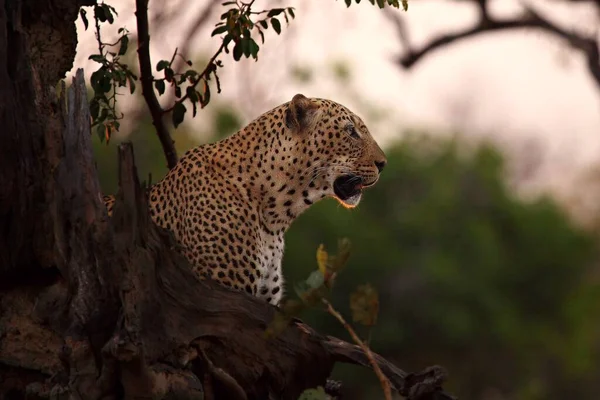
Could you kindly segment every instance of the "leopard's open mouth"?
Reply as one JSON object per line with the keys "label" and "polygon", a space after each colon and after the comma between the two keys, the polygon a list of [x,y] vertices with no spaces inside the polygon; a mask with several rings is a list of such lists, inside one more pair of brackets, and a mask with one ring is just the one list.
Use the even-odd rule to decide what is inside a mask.
{"label": "leopard's open mouth", "polygon": [[334,193],[339,202],[346,207],[351,208],[355,207],[360,201],[362,193],[362,189],[373,185],[376,183],[377,179],[371,182],[365,182],[363,177],[352,174],[346,174],[335,179],[333,186]]}
{"label": "leopard's open mouth", "polygon": [[333,187],[335,195],[342,201],[346,200],[356,195],[361,193],[363,185],[363,181],[362,177],[356,175],[350,174],[339,176],[334,182]]}

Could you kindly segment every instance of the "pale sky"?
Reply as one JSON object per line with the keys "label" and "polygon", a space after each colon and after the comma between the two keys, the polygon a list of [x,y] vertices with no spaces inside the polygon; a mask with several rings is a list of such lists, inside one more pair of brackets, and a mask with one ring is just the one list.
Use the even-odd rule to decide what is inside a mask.
{"label": "pale sky", "polygon": [[[225,67],[221,73],[223,92],[219,101],[228,102],[240,109],[248,121],[300,92],[310,97],[327,97],[346,105],[363,116],[374,137],[385,144],[396,137],[401,128],[430,128],[432,133],[458,130],[468,137],[492,138],[511,153],[518,171],[521,154],[531,154],[532,142],[544,164],[525,185],[524,189],[535,192],[539,189],[570,191],[574,177],[590,165],[600,164],[600,92],[588,74],[582,56],[562,42],[539,31],[532,30],[487,34],[459,42],[431,54],[407,71],[392,63],[402,49],[393,25],[381,10],[364,1],[347,9],[343,0],[256,0],[256,10],[279,4],[296,7],[296,19],[277,37],[271,30],[259,53],[259,62],[247,60],[236,64],[227,54],[222,57]],[[476,10],[467,2],[412,0],[408,12],[396,11],[405,20],[412,45],[418,47],[438,34],[470,26],[476,19]],[[598,36],[599,19],[586,4],[567,6],[560,1],[546,0],[526,2],[563,27]],[[162,58],[169,58],[174,48],[181,45],[187,24],[206,3],[192,0],[189,4],[203,4],[198,9],[187,7],[168,29],[151,38],[153,65]],[[114,0],[110,2],[122,16],[105,33],[107,38],[123,25],[134,32],[133,0]],[[75,66],[91,68],[86,59],[94,45],[93,30],[84,31],[79,20],[80,41]],[[199,33],[193,47],[195,54],[212,54],[219,44],[218,38],[207,39],[214,22]],[[353,80],[349,87],[341,87],[333,77],[330,66],[338,60],[350,64]],[[511,16],[520,10],[519,1],[492,0],[492,13],[498,16]],[[301,84],[290,77],[290,66],[312,67],[314,79],[310,84]],[[377,120],[368,112],[371,107],[380,107],[390,112],[389,119]],[[174,7],[188,1],[161,2],[150,0],[151,16],[156,7]],[[224,8],[218,6],[212,19],[215,23]]]}

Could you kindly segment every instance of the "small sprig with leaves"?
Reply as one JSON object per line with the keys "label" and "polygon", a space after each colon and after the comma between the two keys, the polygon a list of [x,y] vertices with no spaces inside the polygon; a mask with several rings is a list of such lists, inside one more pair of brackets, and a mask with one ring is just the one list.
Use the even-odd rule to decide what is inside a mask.
{"label": "small sprig with leaves", "polygon": [[[113,7],[105,3],[100,3],[94,6],[95,35],[98,46],[98,53],[90,55],[89,59],[101,65],[90,77],[90,83],[95,95],[90,102],[90,112],[92,120],[92,127],[96,127],[96,131],[101,140],[109,141],[113,132],[118,130],[120,125],[119,120],[123,118],[123,114],[119,115],[116,108],[118,92],[116,88],[129,86],[130,93],[135,92],[135,82],[138,78],[120,58],[126,54],[129,43],[129,31],[123,27],[118,30],[119,38],[113,43],[106,43],[102,40],[100,24],[107,22],[113,25],[114,17],[118,15]],[[88,23],[86,10],[82,8],[80,14],[87,31]]]}
{"label": "small sprig with leaves", "polygon": [[[329,294],[337,276],[344,268],[349,258],[350,252],[350,243],[348,239],[341,239],[338,243],[338,254],[330,255],[321,244],[317,250],[316,257],[318,269],[312,272],[306,280],[298,284],[295,288],[300,300],[294,299],[288,299],[281,305],[281,312],[276,314],[266,331],[266,336],[274,336],[282,332],[288,325],[292,319],[308,308],[318,306],[324,306],[325,311],[336,319],[350,335],[355,343],[363,350],[370,362],[381,384],[386,400],[391,400],[391,387],[388,379],[383,373],[375,360],[374,356],[367,344],[358,335],[355,330],[334,307],[328,299]],[[370,328],[376,324],[379,307],[379,300],[377,291],[369,284],[360,285],[350,298],[350,307],[354,321]],[[300,399],[317,399],[326,398],[323,388],[305,390]]]}
{"label": "small sprig with leaves", "polygon": [[[185,117],[187,100],[191,103],[194,117],[197,113],[198,103],[202,109],[211,101],[211,83],[215,82],[217,93],[222,92],[218,72],[224,65],[219,58],[223,52],[229,54],[231,49],[234,61],[238,61],[243,57],[257,59],[260,47],[255,37],[259,36],[262,45],[265,41],[265,31],[271,28],[279,35],[282,30],[282,20],[288,24],[295,16],[293,7],[277,8],[260,11],[252,11],[254,0],[246,2],[242,0],[226,1],[221,5],[228,8],[221,16],[211,36],[222,35],[221,44],[200,73],[192,68],[182,72],[174,71],[173,62],[178,56],[183,57],[175,50],[170,60],[161,60],[156,65],[156,69],[164,75],[158,78],[153,76],[149,45],[148,6],[149,0],[136,0],[136,19],[138,31],[138,56],[142,93],[147,105],[169,167],[173,169],[178,159],[173,141],[163,120],[165,114],[172,113],[172,123],[176,127],[182,123]],[[113,43],[102,42],[100,27],[102,23],[113,24],[117,12],[113,7],[101,1],[94,7],[95,32],[98,45],[98,54],[93,54],[88,58],[100,64],[99,69],[92,74],[90,82],[94,92],[90,105],[93,126],[102,140],[109,140],[113,132],[119,129],[119,120],[125,116],[117,114],[117,88],[128,86],[132,95],[135,90],[135,82],[138,78],[127,65],[121,61],[121,57],[126,54],[129,43],[129,31],[123,27],[118,30],[119,38]],[[163,95],[167,89],[167,82],[171,88],[176,99],[173,105],[163,109],[158,100],[156,93]],[[407,10],[408,0],[368,0],[373,5],[377,4],[381,9],[386,5]],[[80,14],[87,31],[88,23],[85,9],[81,9]],[[352,0],[345,0],[347,6],[352,5]],[[186,64],[191,68],[192,62],[186,59]],[[354,0],[356,4],[362,0]]]}
{"label": "small sprig with leaves", "polygon": [[[400,8],[401,5],[404,11],[408,11],[408,0],[369,0],[369,2],[373,5],[377,4],[378,8],[383,8],[387,5],[397,8]],[[344,0],[348,8],[352,4],[352,0]],[[358,4],[362,1],[360,0],[353,0]]]}
{"label": "small sprig with leaves", "polygon": [[[210,102],[211,94],[211,87],[210,82],[214,80],[218,94],[221,90],[218,69],[223,66],[222,61],[218,59],[222,52],[229,54],[231,45],[233,43],[232,54],[235,61],[239,61],[242,57],[251,58],[258,60],[259,45],[252,35],[256,32],[264,45],[264,32],[270,25],[277,34],[281,34],[281,23],[278,18],[282,16],[287,24],[295,15],[292,7],[257,11],[252,10],[253,1],[247,3],[240,1],[225,1],[222,6],[231,7],[220,16],[220,21],[216,24],[211,36],[223,34],[221,45],[210,59],[203,71],[199,72],[192,69],[181,72],[174,71],[172,67],[174,59],[177,55],[177,49],[170,60],[162,60],[157,63],[156,69],[163,72],[163,77],[154,80],[154,85],[160,96],[165,92],[166,82],[171,86],[177,99],[174,105],[164,110],[164,114],[173,111],[172,118],[173,125],[177,127],[184,119],[187,109],[184,103],[189,100],[195,117],[198,103],[202,109]],[[266,17],[257,19],[257,17],[262,15]],[[191,67],[191,61],[185,61]]]}

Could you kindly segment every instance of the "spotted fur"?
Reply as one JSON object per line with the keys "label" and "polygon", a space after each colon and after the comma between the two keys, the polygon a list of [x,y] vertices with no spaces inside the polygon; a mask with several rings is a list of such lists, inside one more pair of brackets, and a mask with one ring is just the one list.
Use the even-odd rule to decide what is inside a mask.
{"label": "spotted fur", "polygon": [[[343,205],[350,208],[358,204],[363,188],[375,184],[386,161],[385,155],[371,136],[362,120],[344,106],[326,99],[309,99],[298,93],[292,100],[262,115],[234,135],[218,142],[197,147],[187,152],[164,179],[150,188],[149,201],[151,217],[156,224],[171,231],[199,277],[208,276],[231,288],[248,292],[273,304],[278,304],[282,296],[284,283],[281,267],[284,248],[284,234],[294,219],[316,201],[328,196],[336,198]],[[114,196],[105,196],[104,200],[110,215],[114,202]]]}

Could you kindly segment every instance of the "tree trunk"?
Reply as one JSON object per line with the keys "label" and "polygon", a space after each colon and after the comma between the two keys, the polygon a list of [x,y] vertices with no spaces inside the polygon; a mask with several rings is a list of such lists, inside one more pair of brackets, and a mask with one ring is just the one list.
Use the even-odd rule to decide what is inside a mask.
{"label": "tree trunk", "polygon": [[[210,281],[197,282],[185,260],[176,251],[170,235],[154,225],[148,215],[145,191],[139,184],[131,145],[119,147],[120,189],[112,218],[108,219],[102,201],[91,149],[90,119],[82,70],[78,72],[68,92],[62,83],[59,99],[54,86],[72,66],[76,44],[75,20],[80,6],[94,4],[92,0],[0,0],[0,399],[69,398],[98,399],[135,398],[238,399],[296,399],[304,389],[324,384],[336,360],[370,366],[367,358],[358,347],[334,338],[322,336],[295,319],[277,337],[266,337],[264,331],[278,310],[254,297],[225,289]],[[378,356],[377,361],[397,391],[412,399],[450,398],[441,392],[444,371],[433,367],[420,374],[407,374]]]}

